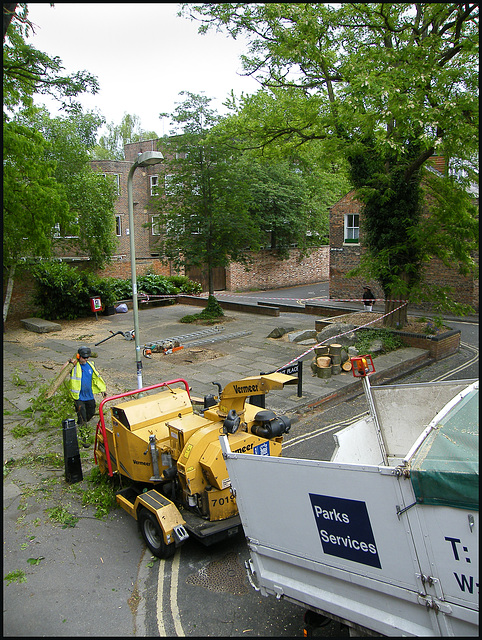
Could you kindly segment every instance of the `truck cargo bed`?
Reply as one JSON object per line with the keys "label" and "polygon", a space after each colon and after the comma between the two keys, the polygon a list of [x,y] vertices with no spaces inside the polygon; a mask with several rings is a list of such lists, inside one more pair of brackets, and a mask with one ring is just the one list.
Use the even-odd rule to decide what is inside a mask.
{"label": "truck cargo bed", "polygon": [[250,552],[249,577],[263,595],[272,595],[346,622],[349,626],[385,636],[478,636],[478,382],[461,381],[371,388],[382,442],[378,439],[372,415],[337,433],[337,447],[331,461],[260,457],[230,452],[226,437],[220,439]]}

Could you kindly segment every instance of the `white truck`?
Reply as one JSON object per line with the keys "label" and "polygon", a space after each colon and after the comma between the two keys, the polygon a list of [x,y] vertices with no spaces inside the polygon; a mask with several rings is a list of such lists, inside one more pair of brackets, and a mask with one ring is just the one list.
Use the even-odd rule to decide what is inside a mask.
{"label": "white truck", "polygon": [[231,452],[226,436],[219,437],[250,553],[247,568],[251,584],[264,595],[292,601],[310,612],[345,623],[352,635],[415,636],[478,636],[478,380],[370,387],[367,375],[362,378],[369,407],[368,416],[335,434],[336,449],[330,461],[256,456]]}

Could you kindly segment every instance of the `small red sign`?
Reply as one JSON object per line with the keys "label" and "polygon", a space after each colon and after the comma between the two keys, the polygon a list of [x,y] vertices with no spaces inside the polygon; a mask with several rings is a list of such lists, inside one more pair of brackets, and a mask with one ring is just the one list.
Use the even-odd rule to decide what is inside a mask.
{"label": "small red sign", "polygon": [[90,298],[91,308],[92,312],[102,311],[102,307],[101,298],[99,297],[92,297],[94,298]]}

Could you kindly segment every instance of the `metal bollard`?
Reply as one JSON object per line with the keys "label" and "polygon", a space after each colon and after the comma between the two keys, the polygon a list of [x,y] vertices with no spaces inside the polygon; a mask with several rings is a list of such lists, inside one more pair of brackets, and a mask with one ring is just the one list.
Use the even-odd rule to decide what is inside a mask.
{"label": "metal bollard", "polygon": [[63,439],[63,445],[65,469],[65,478],[67,482],[72,483],[83,481],[83,476],[77,437],[77,431],[75,421],[76,420],[71,418],[62,421]]}

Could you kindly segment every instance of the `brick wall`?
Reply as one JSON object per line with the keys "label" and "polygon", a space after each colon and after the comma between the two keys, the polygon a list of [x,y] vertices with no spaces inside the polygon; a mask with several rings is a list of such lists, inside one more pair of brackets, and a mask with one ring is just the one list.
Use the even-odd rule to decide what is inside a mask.
{"label": "brick wall", "polygon": [[232,263],[226,271],[226,289],[232,291],[245,291],[253,289],[274,289],[283,287],[327,281],[329,274],[329,246],[323,246],[315,250],[309,255],[300,260],[300,252],[296,249],[292,249],[290,258],[286,260],[278,260],[271,250],[264,250],[253,256],[254,263],[247,272],[245,267],[238,263]]}
{"label": "brick wall", "polygon": [[[14,284],[5,328],[13,327],[20,325],[20,319],[31,317],[38,309],[34,304],[32,299],[35,292],[34,282],[30,275],[28,267],[19,264],[16,269],[15,273]],[[3,300],[5,300],[6,291],[8,283],[8,273],[4,272],[3,289]]]}
{"label": "brick wall", "polygon": [[[365,250],[360,244],[344,244],[344,216],[350,214],[360,214],[361,204],[355,198],[355,190],[347,194],[335,204],[330,211],[330,264],[329,268],[330,298],[339,299],[361,298],[363,293],[363,285],[368,284],[376,297],[383,297],[383,293],[377,283],[372,281],[368,282],[362,277],[349,278],[345,276],[350,270],[359,266],[361,256]],[[362,237],[362,231],[359,236]]]}
{"label": "brick wall", "polygon": [[[140,259],[136,259],[136,274],[138,277],[145,274],[148,269],[159,275],[167,276],[174,275],[169,265],[165,265],[156,259],[148,259],[150,258]],[[108,265],[103,269],[97,272],[100,277],[112,277],[124,279],[131,279],[131,263],[127,260],[122,260]]]}
{"label": "brick wall", "polygon": [[[159,169],[154,165],[147,167],[140,167],[135,170],[132,181],[134,230],[136,253],[136,259],[151,258],[152,235],[151,226],[152,214],[149,176],[158,175]],[[91,163],[94,170],[104,173],[119,175],[119,186],[120,192],[115,204],[115,212],[120,218],[121,235],[117,237],[117,243],[116,256],[129,259],[130,253],[130,236],[127,189],[128,176],[134,157],[132,161],[95,161]],[[125,145],[129,148],[134,145]]]}
{"label": "brick wall", "polygon": [[431,356],[437,360],[442,359],[457,352],[460,347],[460,340],[461,334],[460,330],[451,330],[446,333],[431,337],[419,335],[414,333],[402,332],[397,332],[403,342],[406,346],[429,350]]}
{"label": "brick wall", "polygon": [[[353,190],[335,204],[330,211],[330,265],[329,269],[330,299],[361,298],[363,292],[362,288],[366,281],[361,278],[348,278],[346,274],[352,269],[359,266],[361,257],[365,250],[361,245],[348,244],[344,243],[344,218],[346,214],[360,214],[361,208],[361,203],[355,199]],[[478,312],[479,307],[478,290],[478,281],[471,277],[465,277],[458,273],[456,269],[447,267],[439,260],[433,258],[424,271],[424,281],[429,285],[450,286],[453,292],[452,297],[455,302],[471,305]],[[383,298],[384,294],[379,285],[373,281],[368,282],[372,291],[377,298]],[[360,219],[360,241],[363,242],[363,223]],[[427,305],[420,305],[420,308],[427,308]],[[478,255],[474,257],[478,265]]]}

